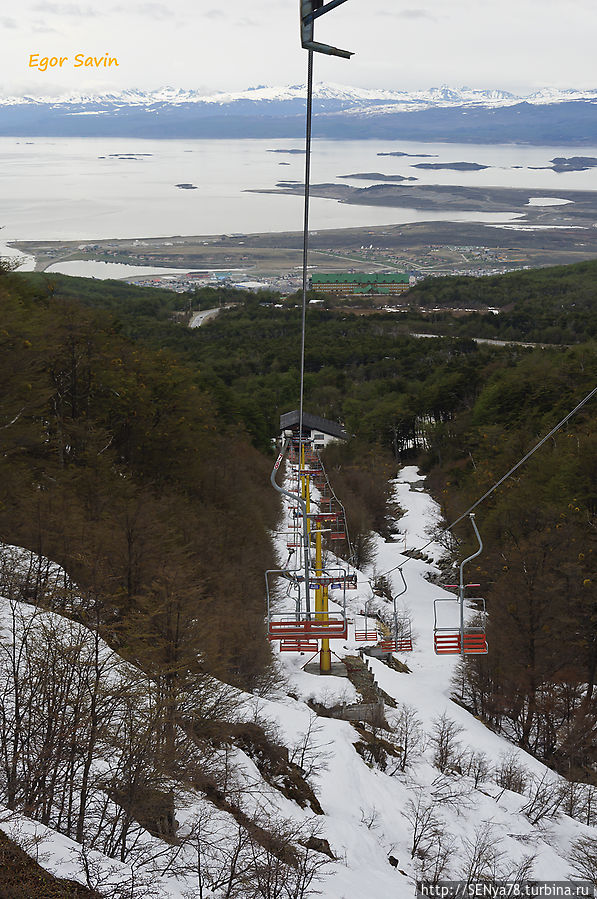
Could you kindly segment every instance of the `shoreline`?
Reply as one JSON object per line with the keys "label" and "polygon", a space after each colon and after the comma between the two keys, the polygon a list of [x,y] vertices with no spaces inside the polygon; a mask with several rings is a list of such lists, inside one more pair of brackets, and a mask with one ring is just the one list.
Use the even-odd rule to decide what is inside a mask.
{"label": "shoreline", "polygon": [[[547,217],[569,215],[570,205],[526,207],[534,215],[537,230],[525,230],[529,223],[519,219],[513,227],[471,222],[428,222],[312,231],[310,235],[310,271],[413,271],[423,274],[490,274],[515,268],[567,264],[597,258],[597,197],[594,193],[595,216],[590,226],[569,221],[558,228],[547,223]],[[35,271],[43,271],[57,262],[76,261],[110,262],[139,266],[149,275],[155,268],[168,268],[183,273],[203,269],[228,273],[234,269],[260,277],[297,277],[302,264],[302,231],[295,231],[233,234],[122,238],[80,241],[8,240],[6,246],[35,257]]]}

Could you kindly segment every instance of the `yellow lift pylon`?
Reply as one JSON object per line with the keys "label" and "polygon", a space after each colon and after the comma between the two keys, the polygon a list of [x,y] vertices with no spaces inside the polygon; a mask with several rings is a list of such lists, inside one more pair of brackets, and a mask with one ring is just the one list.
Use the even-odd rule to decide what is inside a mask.
{"label": "yellow lift pylon", "polygon": [[[301,495],[306,505],[307,516],[311,511],[310,482],[310,476],[305,455],[305,445],[301,440],[301,453],[299,470],[301,482]],[[327,622],[329,618],[329,600],[328,585],[323,586],[318,582],[315,592],[315,617],[317,621]],[[318,579],[322,577],[323,571],[322,528],[321,521],[317,520],[315,528],[315,575]],[[329,638],[322,638],[320,653],[320,673],[329,673],[331,669],[331,654]],[[311,538],[311,520],[307,518],[307,530]]]}
{"label": "yellow lift pylon", "polygon": [[[316,620],[326,622],[329,620],[328,589],[328,585],[320,585],[316,588],[315,597],[315,606]],[[317,520],[315,534],[315,570],[316,576],[320,578],[323,573],[322,532],[321,522]],[[331,670],[331,654],[329,638],[322,638],[320,653],[320,673],[329,673]]]}

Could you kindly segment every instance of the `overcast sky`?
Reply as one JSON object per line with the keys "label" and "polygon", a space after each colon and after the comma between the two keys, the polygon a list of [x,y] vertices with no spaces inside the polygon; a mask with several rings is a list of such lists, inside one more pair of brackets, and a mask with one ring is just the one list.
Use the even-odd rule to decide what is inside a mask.
{"label": "overcast sky", "polygon": [[[209,91],[238,90],[261,84],[274,85],[304,82],[306,57],[299,44],[298,0],[172,0],[168,4],[155,0],[129,0],[124,6],[105,0],[101,3],[49,0],[3,0],[0,6],[0,92],[4,95],[30,93],[52,95],[73,91],[96,92],[137,87],[154,88],[165,85]],[[356,52],[351,61],[316,56],[315,80],[358,86],[411,90],[446,84],[452,87],[501,88],[521,94],[542,87],[597,88],[594,63],[597,8],[592,0],[450,0],[424,0],[419,7],[409,0],[349,0],[315,24],[315,38]],[[118,59],[118,68],[73,68],[75,54],[100,57],[107,52]],[[30,55],[68,57],[62,68],[43,72],[29,66]]]}

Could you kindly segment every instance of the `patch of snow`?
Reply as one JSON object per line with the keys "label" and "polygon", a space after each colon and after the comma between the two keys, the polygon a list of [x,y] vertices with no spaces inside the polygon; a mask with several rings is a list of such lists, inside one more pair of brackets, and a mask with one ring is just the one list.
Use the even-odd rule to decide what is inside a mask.
{"label": "patch of snow", "polygon": [[530,197],[527,205],[539,207],[544,206],[551,206],[566,205],[572,203],[573,201],[569,199],[558,198],[554,197]]}

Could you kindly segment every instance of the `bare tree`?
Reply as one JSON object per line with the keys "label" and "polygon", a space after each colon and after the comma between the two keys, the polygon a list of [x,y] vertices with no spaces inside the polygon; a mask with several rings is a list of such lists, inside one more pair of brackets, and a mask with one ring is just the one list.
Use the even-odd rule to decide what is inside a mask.
{"label": "bare tree", "polygon": [[425,852],[419,854],[416,859],[416,871],[418,879],[434,883],[449,876],[451,859],[454,853],[455,841],[453,837],[439,829]]}
{"label": "bare tree", "polygon": [[521,810],[535,827],[542,819],[555,817],[564,800],[565,794],[560,782],[555,779],[552,772],[546,770],[540,778],[532,776],[528,787],[529,793],[528,801]]}
{"label": "bare tree", "polygon": [[475,788],[490,779],[491,773],[491,767],[487,755],[481,751],[472,751],[464,756],[462,760],[463,773],[473,778]]}
{"label": "bare tree", "polygon": [[529,779],[529,773],[527,768],[521,764],[520,758],[520,754],[517,750],[511,749],[502,754],[500,761],[494,772],[493,778],[499,787],[523,794],[525,790]]}
{"label": "bare tree", "polygon": [[309,722],[306,729],[299,739],[289,751],[289,761],[297,765],[307,779],[327,769],[327,764],[330,754],[329,749],[330,743],[322,741],[321,737],[324,729],[318,716],[310,711]]}
{"label": "bare tree", "polygon": [[595,886],[597,886],[597,837],[587,836],[579,839],[572,844],[570,856],[568,860],[572,866],[573,874],[589,881]]}
{"label": "bare tree", "polygon": [[432,847],[438,836],[444,829],[444,821],[438,814],[436,810],[435,801],[424,794],[423,790],[419,789],[414,800],[409,800],[403,813],[412,829],[411,858],[416,856],[425,857]]}
{"label": "bare tree", "polygon": [[496,835],[494,826],[489,822],[483,822],[476,831],[473,838],[463,838],[462,843],[462,850],[460,854],[461,864],[458,874],[458,878],[463,880],[468,884],[475,881],[495,881],[500,879],[500,864],[504,856],[503,852],[500,847],[501,839]]}
{"label": "bare tree", "polygon": [[404,772],[406,768],[421,751],[424,737],[422,723],[414,706],[401,704],[398,709],[393,721],[395,736],[402,750],[401,760],[395,769]]}
{"label": "bare tree", "polygon": [[458,737],[464,729],[444,713],[435,720],[431,736],[431,744],[434,750],[433,763],[441,772],[455,771],[462,773],[461,764],[463,752]]}

